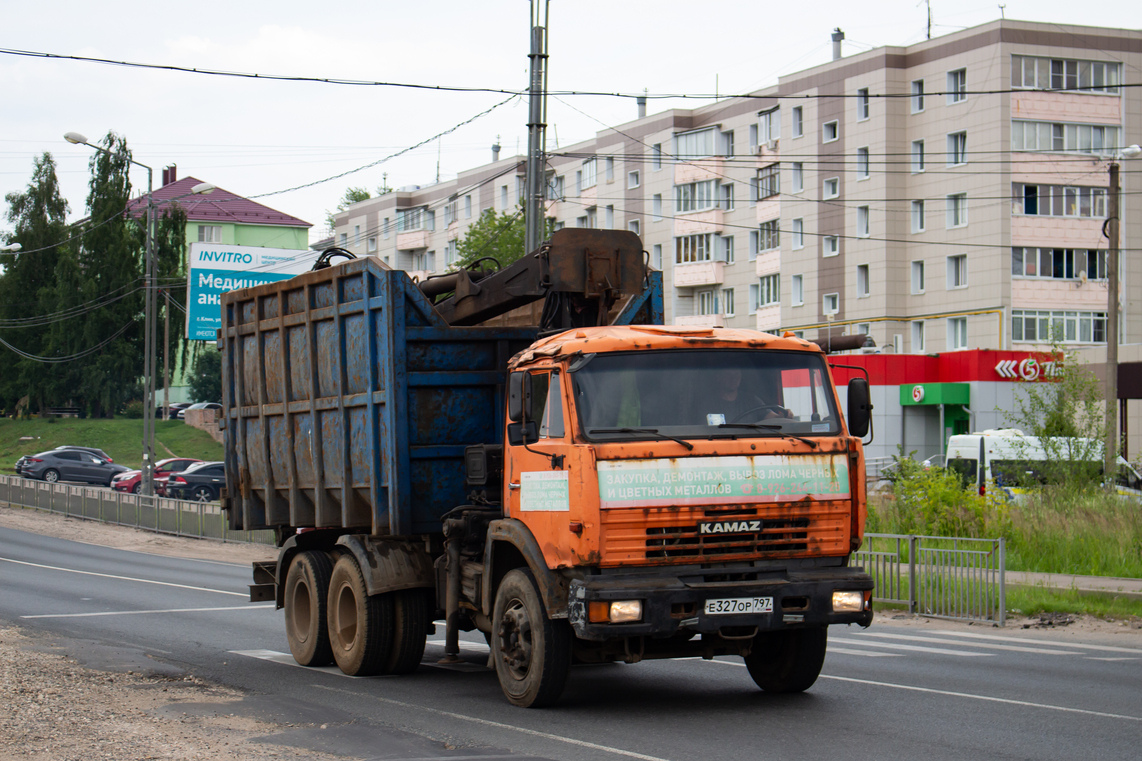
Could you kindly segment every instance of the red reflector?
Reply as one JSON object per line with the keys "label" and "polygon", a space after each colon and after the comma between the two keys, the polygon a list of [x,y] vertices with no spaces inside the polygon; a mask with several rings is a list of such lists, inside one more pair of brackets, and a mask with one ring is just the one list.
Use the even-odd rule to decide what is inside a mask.
{"label": "red reflector", "polygon": [[986,485],[981,485],[979,488],[979,496],[986,496]]}

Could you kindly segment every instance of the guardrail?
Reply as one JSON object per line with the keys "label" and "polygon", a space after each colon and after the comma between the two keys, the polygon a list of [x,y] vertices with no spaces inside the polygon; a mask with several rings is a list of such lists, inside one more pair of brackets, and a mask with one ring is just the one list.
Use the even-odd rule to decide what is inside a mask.
{"label": "guardrail", "polygon": [[0,502],[23,506],[78,518],[94,520],[179,536],[216,539],[226,542],[242,542],[275,545],[273,531],[233,531],[228,528],[226,519],[217,503],[205,503],[117,492],[108,488],[51,483],[9,476],[0,476]]}
{"label": "guardrail", "polygon": [[1005,620],[1005,540],[938,537],[914,535],[867,534],[862,548],[854,554],[853,564],[863,566],[876,582],[873,601],[906,605],[911,613],[929,617],[993,622],[1003,627]]}

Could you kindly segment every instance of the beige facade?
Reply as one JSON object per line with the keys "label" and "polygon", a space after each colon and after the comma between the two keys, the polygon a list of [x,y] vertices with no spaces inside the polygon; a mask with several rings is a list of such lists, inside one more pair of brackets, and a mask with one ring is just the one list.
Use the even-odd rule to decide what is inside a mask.
{"label": "beige facade", "polygon": [[[549,152],[549,214],[558,225],[627,229],[638,231],[655,266],[664,272],[668,323],[803,331],[806,337],[867,331],[886,351],[929,353],[965,348],[1027,349],[1045,345],[1054,330],[1070,345],[1102,343],[1107,303],[1104,221],[1108,162],[1115,149],[1142,141],[1142,93],[1126,84],[1142,66],[1142,32],[1011,21],[999,21],[907,47],[888,47],[849,56],[789,76],[748,98],[727,99],[699,109],[663,111],[598,133],[593,140]],[[356,205],[336,217],[338,244],[421,275],[448,270],[456,242],[484,208],[513,211],[523,191],[523,159],[514,156],[461,174],[455,181],[392,193]],[[1142,341],[1142,272],[1131,246],[1142,237],[1138,184],[1127,158],[1123,173],[1122,342]]]}

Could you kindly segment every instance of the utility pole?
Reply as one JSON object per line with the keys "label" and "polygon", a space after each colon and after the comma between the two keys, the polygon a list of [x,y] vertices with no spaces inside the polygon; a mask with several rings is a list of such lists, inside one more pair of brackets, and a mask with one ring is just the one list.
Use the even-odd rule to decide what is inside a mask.
{"label": "utility pole", "polygon": [[1118,390],[1117,385],[1118,363],[1119,276],[1118,269],[1120,228],[1119,221],[1119,163],[1113,160],[1109,166],[1109,178],[1106,232],[1109,240],[1107,264],[1108,288],[1106,383],[1106,394],[1104,460],[1104,473],[1106,478],[1113,479],[1116,469],[1118,447],[1117,436]]}
{"label": "utility pole", "polygon": [[531,45],[529,57],[531,64],[531,72],[529,92],[528,151],[526,173],[525,235],[525,252],[530,253],[539,248],[545,228],[545,166],[546,92],[547,31],[549,8],[549,0],[530,0],[530,25]]}
{"label": "utility pole", "polygon": [[163,420],[168,420],[170,407],[169,392],[169,345],[170,347],[169,336],[170,298],[169,290],[164,290],[165,303],[164,324],[164,386],[163,409]]}

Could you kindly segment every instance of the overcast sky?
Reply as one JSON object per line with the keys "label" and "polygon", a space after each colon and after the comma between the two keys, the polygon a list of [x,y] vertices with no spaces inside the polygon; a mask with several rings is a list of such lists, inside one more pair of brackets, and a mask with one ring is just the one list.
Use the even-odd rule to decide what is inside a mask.
{"label": "overcast sky", "polygon": [[[156,187],[164,165],[177,164],[180,177],[193,176],[249,198],[270,193],[259,201],[312,223],[311,241],[324,229],[324,217],[350,185],[363,187],[425,185],[487,162],[497,135],[507,156],[526,150],[527,103],[522,97],[419,149],[339,179],[319,181],[379,161],[459,124],[507,98],[503,94],[438,92],[401,88],[242,79],[0,54],[0,194],[26,189],[35,157],[48,150],[55,157],[71,220],[84,216],[91,149],[64,143],[63,133],[76,130],[95,142],[112,130],[126,138],[136,160],[153,168]],[[261,74],[512,90],[528,87],[528,0],[314,2],[104,2],[4,2],[0,48],[170,66]],[[745,2],[550,0],[550,89],[634,93],[743,93],[777,83],[777,78],[829,60],[832,28],[844,29],[846,55],[886,45],[906,45],[926,38],[926,3],[911,0],[786,2]],[[636,103],[625,98],[564,95],[548,100],[548,150],[591,137],[599,129],[634,119]],[[1136,27],[1141,19],[1136,1],[1104,0],[1098,3],[1007,0],[1006,18],[1098,26]],[[1002,11],[997,3],[932,0],[932,36],[996,20]],[[651,100],[649,112],[700,105],[705,101]],[[146,171],[135,169],[131,179],[137,192],[146,190]],[[5,202],[0,233],[11,231]],[[311,183],[306,189],[278,192]]]}

